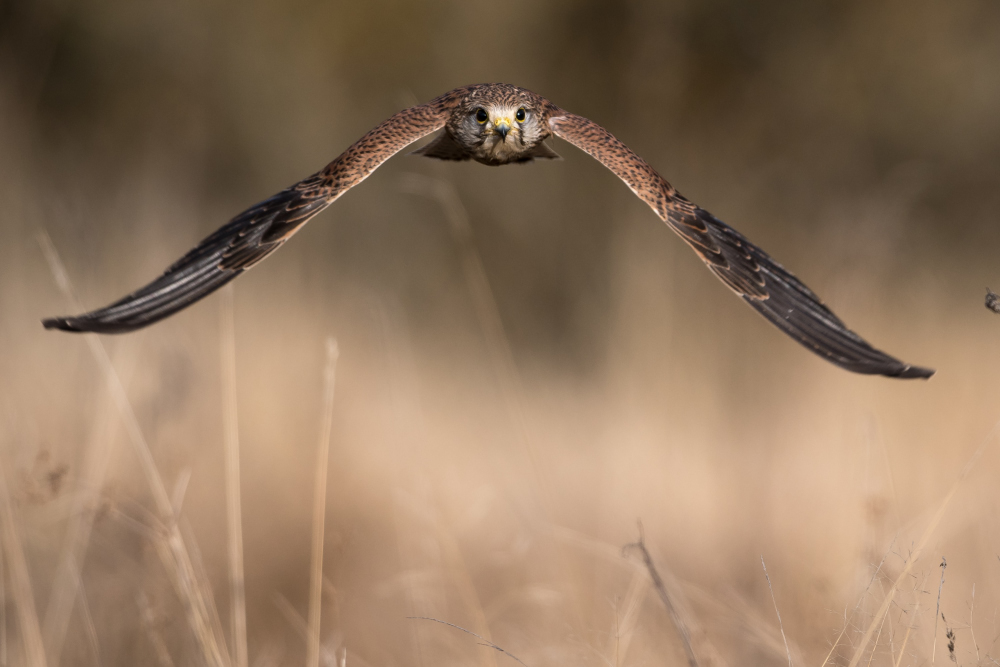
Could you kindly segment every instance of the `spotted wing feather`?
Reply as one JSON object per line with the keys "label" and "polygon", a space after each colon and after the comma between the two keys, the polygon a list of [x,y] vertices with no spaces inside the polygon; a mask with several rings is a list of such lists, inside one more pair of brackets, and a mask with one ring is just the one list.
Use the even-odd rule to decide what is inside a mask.
{"label": "spotted wing feather", "polygon": [[903,378],[927,378],[934,374],[933,370],[906,364],[875,348],[851,330],[805,285],[778,263],[734,229],[683,197],[647,163],[601,126],[581,116],[558,110],[552,113],[548,123],[554,133],[594,157],[622,179],[632,191],[691,246],[714,274],[765,318],[807,348],[831,362],[853,372]]}
{"label": "spotted wing feather", "polygon": [[121,333],[141,328],[171,315],[223,286],[276,250],[308,221],[348,190],[362,181],[387,159],[414,141],[443,127],[453,107],[466,91],[457,89],[427,104],[413,107],[397,113],[364,136],[321,171],[244,211],[204,240],[170,267],[156,280],[106,307],[74,317],[60,317],[43,320],[44,327],[77,332]]}

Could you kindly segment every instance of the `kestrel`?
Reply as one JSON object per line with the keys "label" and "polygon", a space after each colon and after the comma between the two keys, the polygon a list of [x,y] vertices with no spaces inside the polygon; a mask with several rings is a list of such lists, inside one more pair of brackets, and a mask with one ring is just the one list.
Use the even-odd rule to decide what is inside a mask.
{"label": "kestrel", "polygon": [[873,347],[850,329],[806,286],[744,236],[682,196],[647,163],[597,123],[564,110],[544,98],[525,89],[505,84],[482,84],[455,89],[431,101],[401,111],[371,130],[322,170],[246,210],[197,245],[150,284],[105,307],[82,315],[43,320],[44,327],[77,332],[120,333],[139,329],[171,315],[226,284],[271,254],[312,218],[407,145],[438,130],[444,130],[434,141],[414,152],[427,157],[456,161],[472,160],[493,166],[559,157],[544,141],[554,135],[585,151],[613,172],[695,251],[717,277],[767,320],[816,354],[849,371],[901,378],[928,378],[935,371],[906,364]]}

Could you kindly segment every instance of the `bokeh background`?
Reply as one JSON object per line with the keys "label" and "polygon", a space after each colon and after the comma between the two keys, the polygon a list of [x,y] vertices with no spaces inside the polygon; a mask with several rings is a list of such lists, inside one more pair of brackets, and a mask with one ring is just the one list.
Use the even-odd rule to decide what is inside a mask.
{"label": "bokeh background", "polygon": [[42,251],[47,234],[83,307],[98,307],[139,286],[240,210],[317,170],[386,116],[463,84],[501,80],[526,87],[609,128],[690,198],[742,231],[803,279],[854,329],[896,357],[939,370],[928,383],[851,375],[809,354],[743,305],[611,173],[561,140],[552,143],[565,160],[499,169],[398,156],[312,222],[278,253],[234,284],[234,337],[227,339],[219,294],[139,334],[101,338],[175,508],[203,590],[219,609],[216,633],[231,645],[224,468],[224,345],[235,342],[250,665],[292,665],[304,661],[312,512],[328,336],[339,342],[325,526],[322,636],[324,665],[515,665],[512,659],[453,627],[408,617],[434,617],[485,636],[530,666],[685,664],[683,643],[635,551],[620,553],[642,531],[702,665],[995,663],[1000,601],[1000,442],[1000,319],[981,306],[986,286],[1000,287],[1000,9],[992,0],[848,2],[642,0],[279,2],[120,0],[0,0],[0,449],[3,552],[0,663],[39,664],[38,636],[48,665],[198,664],[206,660],[162,549],[162,527],[128,430],[87,338],[42,330],[39,319],[72,311]]}

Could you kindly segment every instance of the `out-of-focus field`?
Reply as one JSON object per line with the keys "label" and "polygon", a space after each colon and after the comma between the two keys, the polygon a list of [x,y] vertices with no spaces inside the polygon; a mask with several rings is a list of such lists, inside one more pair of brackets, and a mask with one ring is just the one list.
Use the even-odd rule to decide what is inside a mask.
{"label": "out-of-focus field", "polygon": [[[552,142],[565,160],[498,169],[399,156],[320,216],[273,257],[233,284],[249,663],[262,666],[302,664],[305,658],[313,495],[327,337],[339,342],[324,537],[322,639],[324,665],[514,665],[513,659],[431,616],[484,636],[529,666],[686,664],[682,641],[636,553],[620,554],[640,530],[688,625],[700,665],[782,665],[788,662],[775,607],[795,665],[996,664],[1000,589],[1000,319],[982,307],[985,286],[1000,287],[1000,7],[991,1],[846,3],[642,2],[273,2],[110,0],[0,2],[0,410],[1,664],[95,665],[198,664],[205,659],[164,527],[130,432],[86,337],[43,331],[39,319],[72,311],[46,261],[38,235],[46,232],[83,307],[99,307],[141,285],[234,214],[318,169],[387,115],[459,85],[498,80],[525,86],[608,127],[693,200],[739,229],[803,279],[854,329],[894,356],[939,370],[928,383],[851,375],[809,354],[739,303],[618,179],[563,141]],[[232,654],[225,481],[222,297],[216,295],[136,335],[96,338],[109,356],[176,514],[183,548],[219,618],[200,635],[223,638]],[[472,246],[451,230],[468,224]]]}

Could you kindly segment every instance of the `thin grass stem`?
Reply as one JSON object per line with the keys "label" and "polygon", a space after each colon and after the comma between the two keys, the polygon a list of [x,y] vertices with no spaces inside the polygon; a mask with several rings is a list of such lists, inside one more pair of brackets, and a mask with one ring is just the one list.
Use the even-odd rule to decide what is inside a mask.
{"label": "thin grass stem", "polygon": [[336,340],[331,337],[326,341],[326,364],[324,376],[323,410],[321,419],[314,492],[309,610],[308,615],[307,656],[306,667],[318,667],[320,656],[320,629],[323,579],[322,575],[327,483],[330,444],[332,429],[336,367],[339,351]]}
{"label": "thin grass stem", "polygon": [[941,574],[935,612],[935,618],[932,648],[931,665],[935,665],[938,622],[940,618],[940,603],[943,590],[943,585],[945,581],[945,572],[947,565],[946,559],[943,556],[940,566],[941,570]]}
{"label": "thin grass stem", "polygon": [[689,666],[698,667],[699,663],[693,647],[691,631],[679,611],[677,605],[670,595],[658,570],[644,542],[644,538],[640,529],[640,536],[637,542],[627,545],[623,549],[624,553],[633,548],[637,549],[642,557],[653,584],[677,631],[681,638]]}
{"label": "thin grass stem", "polygon": [[27,565],[20,535],[7,484],[5,471],[0,467],[0,533],[10,574],[12,592],[23,644],[25,664],[29,667],[45,667],[47,663]]}
{"label": "thin grass stem", "polygon": [[240,454],[238,427],[238,411],[236,387],[236,364],[234,306],[234,288],[232,282],[221,290],[221,350],[223,398],[228,539],[228,555],[230,586],[231,639],[234,667],[247,667],[248,663],[242,522],[241,511]]}
{"label": "thin grass stem", "polygon": [[[119,424],[113,394],[105,392],[86,448],[84,470],[78,485],[80,491],[74,504],[51,589],[43,620],[43,638],[49,659],[55,664],[59,663],[81,579],[80,573],[85,561],[102,490],[114,450],[114,443]],[[134,367],[134,346],[131,340],[125,340],[118,353],[120,376],[126,385]]]}
{"label": "thin grass stem", "polygon": [[767,572],[765,563],[762,554],[761,559],[762,566],[772,599],[779,625],[779,628],[785,648],[789,667],[792,667],[792,657],[785,633],[784,634],[783,625],[776,601],[772,585]]}
{"label": "thin grass stem", "polygon": [[[120,379],[112,364],[105,348],[96,334],[84,334],[85,340],[115,402],[144,475],[146,479],[165,533],[161,555],[168,572],[173,576],[175,587],[184,605],[190,626],[196,637],[206,663],[214,667],[228,667],[229,660],[224,641],[212,631],[209,607],[213,602],[205,599],[197,582],[189,554],[179,530],[170,499],[159,471]],[[46,232],[40,231],[37,238],[59,288],[75,310],[82,310],[74,295],[68,276],[55,248]]]}
{"label": "thin grass stem", "polygon": [[885,612],[891,603],[901,583],[909,574],[943,517],[952,499],[965,479],[972,470],[987,448],[1000,428],[1000,421],[997,421],[968,461],[937,509],[889,590],[884,597],[881,607],[867,628],[850,662],[848,667],[856,667],[861,658],[863,652],[871,638],[879,619]]}

